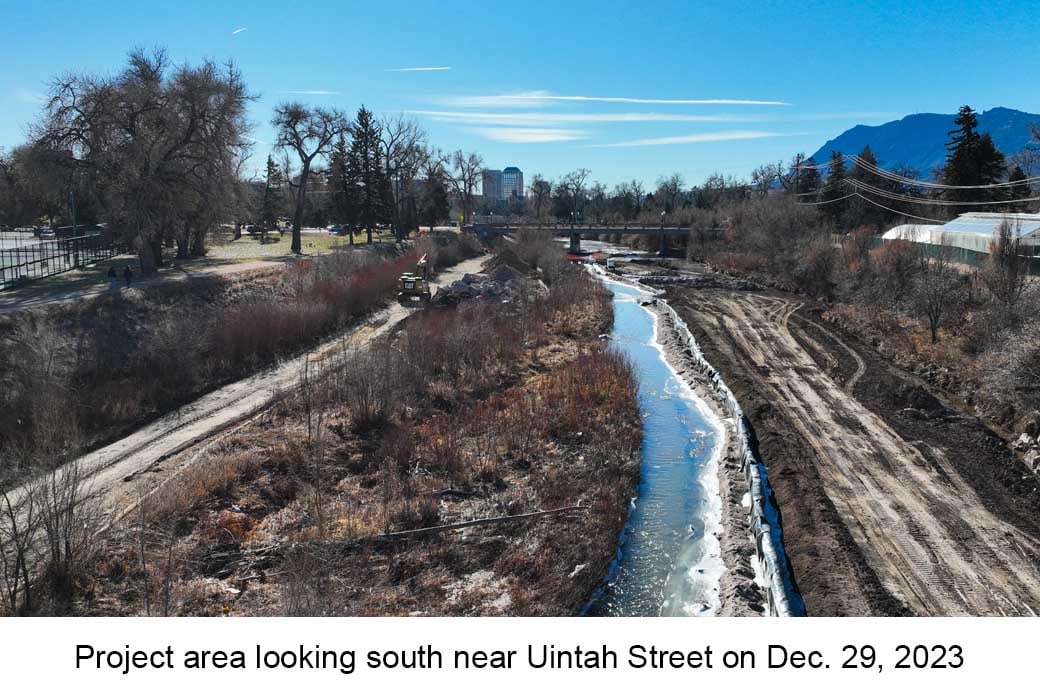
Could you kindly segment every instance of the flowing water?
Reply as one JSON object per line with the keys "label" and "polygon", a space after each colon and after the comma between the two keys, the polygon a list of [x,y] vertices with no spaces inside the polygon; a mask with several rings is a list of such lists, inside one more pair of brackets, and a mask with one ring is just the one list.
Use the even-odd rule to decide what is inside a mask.
{"label": "flowing water", "polygon": [[639,302],[650,297],[635,287],[604,279],[614,296],[615,323],[611,338],[614,345],[631,359],[639,378],[638,398],[643,417],[641,479],[620,544],[618,556],[604,585],[586,608],[585,615],[603,616],[710,615],[719,607],[719,578],[723,569],[718,537],[721,502],[718,491],[717,470],[720,423],[669,366],[656,339],[656,317]]}

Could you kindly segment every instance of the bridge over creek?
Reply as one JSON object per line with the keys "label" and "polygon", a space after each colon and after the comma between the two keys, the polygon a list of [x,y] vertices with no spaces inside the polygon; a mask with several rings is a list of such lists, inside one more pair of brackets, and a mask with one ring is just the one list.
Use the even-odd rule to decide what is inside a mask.
{"label": "bridge over creek", "polygon": [[589,224],[583,225],[561,224],[537,224],[497,222],[476,222],[466,228],[483,237],[499,235],[514,234],[526,229],[551,231],[558,237],[570,237],[569,253],[581,253],[581,237],[596,237],[604,235],[638,235],[658,238],[658,253],[663,256],[668,254],[668,238],[685,238],[689,233],[689,227],[664,225],[612,224]]}

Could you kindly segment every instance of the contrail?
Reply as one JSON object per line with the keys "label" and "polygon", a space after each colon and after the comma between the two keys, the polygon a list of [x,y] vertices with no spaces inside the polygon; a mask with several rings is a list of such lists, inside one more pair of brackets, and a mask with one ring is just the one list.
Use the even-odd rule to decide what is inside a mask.
{"label": "contrail", "polygon": [[231,33],[232,35],[236,35],[247,30],[248,27],[242,27],[240,28],[234,29]]}

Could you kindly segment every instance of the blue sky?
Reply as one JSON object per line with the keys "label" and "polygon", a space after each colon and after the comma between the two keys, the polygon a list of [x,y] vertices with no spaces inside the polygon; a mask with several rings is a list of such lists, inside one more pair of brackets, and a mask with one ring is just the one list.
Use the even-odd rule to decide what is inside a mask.
{"label": "blue sky", "polygon": [[1036,51],[1040,17],[1034,2],[777,2],[429,2],[265,1],[90,2],[0,0],[0,147],[20,143],[51,78],[68,70],[113,73],[133,46],[165,46],[173,60],[234,59],[259,99],[252,109],[257,160],[263,158],[273,137],[268,122],[274,105],[289,98],[354,111],[361,102],[379,113],[414,112],[439,148],[479,151],[489,167],[521,166],[528,178],[538,171],[551,178],[582,166],[607,185],[634,178],[651,185],[659,176],[679,171],[691,185],[714,171],[742,177],[758,164],[816,150],[823,142],[857,123],[878,124],[916,111],[951,112],[965,102],[982,111],[999,105],[1040,113],[1040,53]]}

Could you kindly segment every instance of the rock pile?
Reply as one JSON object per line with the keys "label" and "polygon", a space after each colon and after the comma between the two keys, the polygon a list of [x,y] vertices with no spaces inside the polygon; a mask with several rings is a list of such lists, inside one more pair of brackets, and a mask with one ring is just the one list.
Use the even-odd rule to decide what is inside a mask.
{"label": "rock pile", "polygon": [[488,273],[468,273],[461,279],[439,289],[433,299],[433,304],[444,306],[455,305],[463,301],[477,299],[500,302],[512,302],[522,298],[531,301],[548,296],[548,287],[540,280],[528,278],[522,272],[508,264],[499,264]]}
{"label": "rock pile", "polygon": [[1040,440],[1034,435],[1024,431],[1013,444],[1013,448],[1018,452],[1022,454],[1023,459],[1030,470],[1035,473],[1040,474]]}

